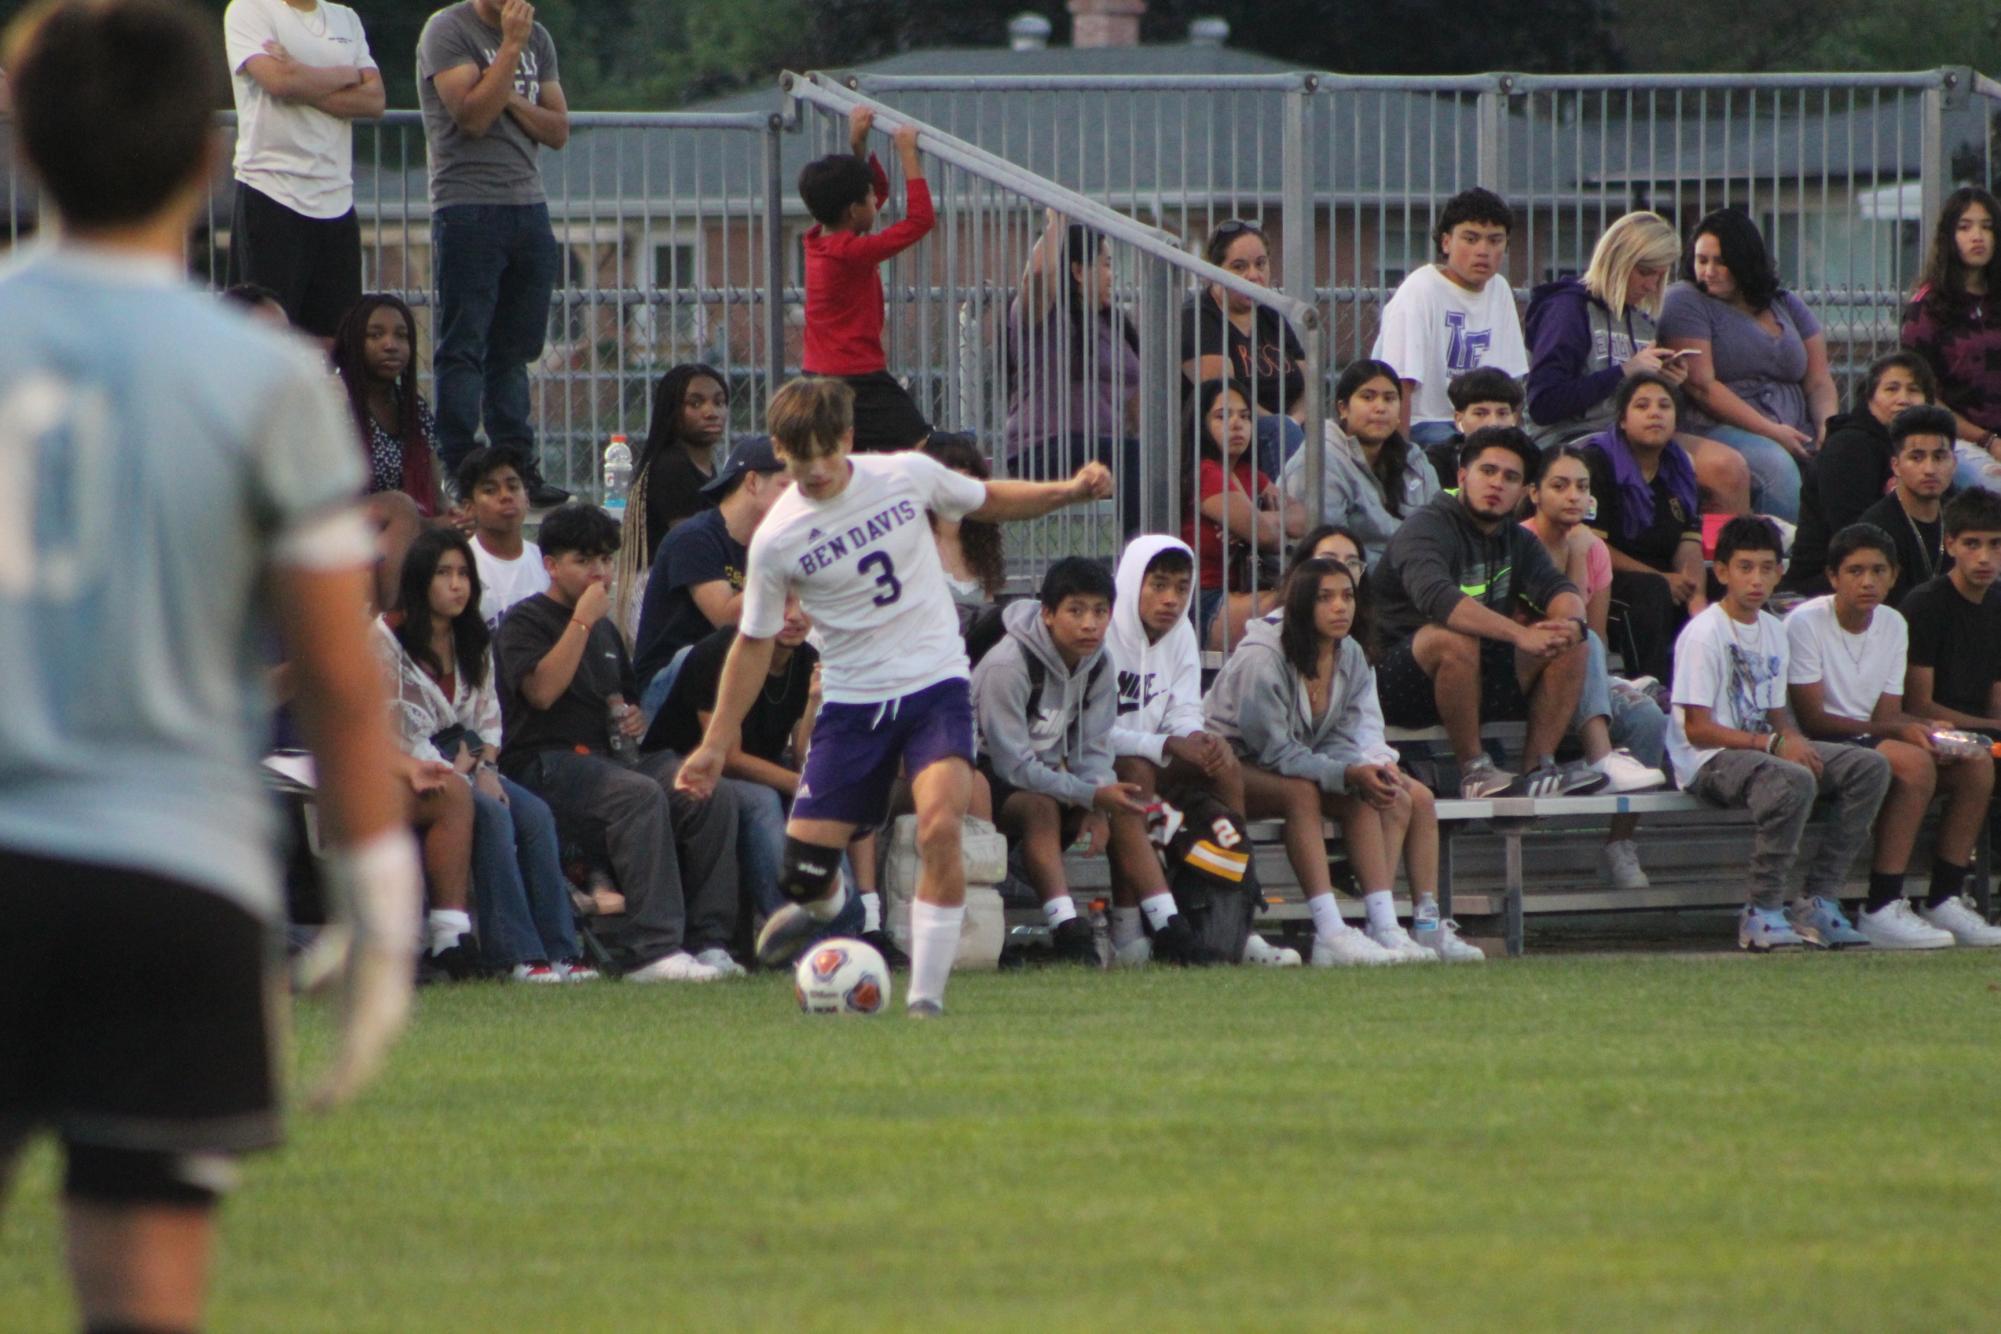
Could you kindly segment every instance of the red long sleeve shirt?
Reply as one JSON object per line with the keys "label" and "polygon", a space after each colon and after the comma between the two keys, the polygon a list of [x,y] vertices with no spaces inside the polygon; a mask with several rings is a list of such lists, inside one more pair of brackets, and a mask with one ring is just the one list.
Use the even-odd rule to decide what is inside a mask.
{"label": "red long sleeve shirt", "polygon": [[[886,304],[878,265],[920,240],[934,225],[935,217],[928,183],[921,178],[906,182],[905,218],[882,231],[864,235],[812,227],[804,237],[805,284],[804,370],[813,375],[854,376],[887,370],[882,340]],[[878,161],[872,156],[870,162],[878,208],[888,198],[888,180]]]}

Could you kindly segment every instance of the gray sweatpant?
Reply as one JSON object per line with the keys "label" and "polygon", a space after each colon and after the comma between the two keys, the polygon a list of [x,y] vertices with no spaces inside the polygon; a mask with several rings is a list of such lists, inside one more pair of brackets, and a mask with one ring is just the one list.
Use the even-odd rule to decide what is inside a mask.
{"label": "gray sweatpant", "polygon": [[729,784],[720,784],[708,802],[696,802],[672,790],[681,757],[669,750],[646,755],[634,769],[599,756],[548,750],[523,767],[521,781],[549,803],[561,825],[600,836],[628,911],[606,943],[625,968],[639,967],[679,950],[697,951],[729,945],[735,929],[738,895],[736,799]]}
{"label": "gray sweatpant", "polygon": [[1804,876],[1804,895],[1838,899],[1852,862],[1865,841],[1892,779],[1888,760],[1873,750],[1862,746],[1814,742],[1824,767],[1818,783],[1806,766],[1757,751],[1726,749],[1702,765],[1684,789],[1701,799],[1723,807],[1749,809],[1757,823],[1747,892],[1751,906],[1771,910],[1783,906],[1785,885],[1817,795],[1831,795],[1837,812]]}

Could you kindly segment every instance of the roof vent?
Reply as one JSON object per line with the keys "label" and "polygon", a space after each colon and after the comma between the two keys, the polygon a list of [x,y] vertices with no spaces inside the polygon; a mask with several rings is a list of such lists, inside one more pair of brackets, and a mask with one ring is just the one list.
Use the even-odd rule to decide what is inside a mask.
{"label": "roof vent", "polygon": [[1053,26],[1045,16],[1031,12],[1023,12],[1010,20],[1007,27],[1011,49],[1018,51],[1030,51],[1047,49]]}
{"label": "roof vent", "polygon": [[1214,16],[1197,18],[1190,22],[1188,30],[1188,43],[1193,46],[1204,47],[1222,47],[1227,44],[1231,30],[1227,20]]}

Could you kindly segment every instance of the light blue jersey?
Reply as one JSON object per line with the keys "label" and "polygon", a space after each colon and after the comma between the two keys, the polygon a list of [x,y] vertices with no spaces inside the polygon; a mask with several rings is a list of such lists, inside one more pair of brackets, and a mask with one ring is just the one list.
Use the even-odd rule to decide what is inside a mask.
{"label": "light blue jersey", "polygon": [[38,245],[0,271],[0,849],[143,871],[218,892],[265,916],[278,907],[270,803],[254,768],[270,732],[263,652],[270,640],[262,593],[275,557],[303,548],[358,496],[364,473],[354,430],[318,361],[303,344],[260,328],[188,283],[168,264],[76,247]]}

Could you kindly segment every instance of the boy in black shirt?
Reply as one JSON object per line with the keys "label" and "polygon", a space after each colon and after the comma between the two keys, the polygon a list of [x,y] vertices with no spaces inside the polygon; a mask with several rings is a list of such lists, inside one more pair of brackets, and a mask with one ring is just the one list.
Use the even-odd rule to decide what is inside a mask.
{"label": "boy in black shirt", "polygon": [[539,535],[550,588],[516,605],[503,621],[495,642],[504,725],[501,767],[508,776],[546,799],[563,827],[601,838],[628,910],[609,941],[634,982],[705,981],[743,973],[725,949],[734,931],[737,888],[735,795],[719,789],[707,802],[695,802],[672,790],[680,755],[662,750],[629,767],[614,757],[611,728],[636,739],[646,731],[644,715],[628,703],[639,694],[622,637],[607,614],[610,564],[621,538],[616,522],[594,506],[569,503],[544,519]]}
{"label": "boy in black shirt", "polygon": [[1875,525],[1892,538],[1898,567],[1896,582],[1885,598],[1885,605],[1902,610],[1903,601],[1916,587],[1950,570],[1954,561],[1945,549],[1942,525],[1942,504],[1958,466],[1954,448],[1956,425],[1949,410],[1927,404],[1901,411],[1891,422],[1891,471],[1896,483],[1890,493],[1864,510],[1857,522]]}

